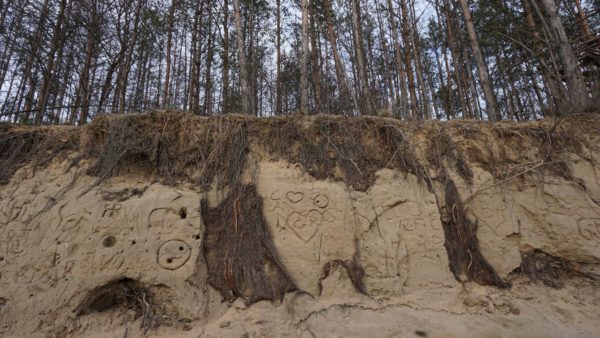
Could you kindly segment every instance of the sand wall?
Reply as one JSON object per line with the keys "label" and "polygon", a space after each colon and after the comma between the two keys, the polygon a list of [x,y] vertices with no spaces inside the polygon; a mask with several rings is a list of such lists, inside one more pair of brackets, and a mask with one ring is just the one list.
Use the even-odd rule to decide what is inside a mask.
{"label": "sand wall", "polygon": [[[32,160],[17,161],[5,150],[1,165],[11,160],[19,164],[0,188],[0,335],[5,336],[231,336],[315,337],[344,336],[410,337],[595,336],[600,315],[598,285],[600,261],[600,153],[596,147],[599,129],[580,127],[598,124],[597,119],[573,119],[557,126],[556,121],[494,126],[475,123],[404,125],[382,119],[367,122],[402,129],[403,143],[374,162],[361,162],[357,155],[335,142],[340,130],[330,130],[333,147],[321,142],[323,134],[315,133],[317,147],[329,147],[325,154],[331,161],[324,176],[317,160],[299,156],[303,146],[290,142],[287,155],[265,146],[263,136],[274,133],[269,123],[241,118],[228,123],[244,131],[244,150],[232,159],[229,147],[215,147],[203,160],[186,159],[185,177],[165,176],[162,165],[136,153],[119,157],[109,175],[100,174],[103,158],[111,149],[113,130],[77,129],[46,129],[44,133],[59,133],[76,146],[44,147],[38,157],[53,155],[42,164]],[[224,166],[242,163],[238,174],[225,179],[217,173],[205,185],[200,178],[211,165],[223,172],[230,172],[213,164],[220,155]],[[306,139],[325,117],[295,120]],[[1,142],[23,136],[36,130],[5,126]],[[182,156],[174,149],[156,157],[179,159],[165,165],[175,174]],[[85,150],[94,139],[96,152]],[[565,139],[577,130],[577,139]]]}

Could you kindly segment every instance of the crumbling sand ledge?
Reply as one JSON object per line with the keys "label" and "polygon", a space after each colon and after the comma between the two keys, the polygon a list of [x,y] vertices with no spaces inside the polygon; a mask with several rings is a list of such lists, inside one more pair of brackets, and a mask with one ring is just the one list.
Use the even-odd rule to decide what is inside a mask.
{"label": "crumbling sand ledge", "polygon": [[600,252],[600,179],[598,174],[600,118],[589,116],[492,126],[478,122],[410,123],[381,118],[301,117],[258,119],[241,116],[198,118],[188,114],[164,113],[97,118],[92,125],[80,128],[0,126],[0,254],[0,336],[96,336],[100,335],[199,336],[423,336],[437,337],[486,336],[593,336],[600,315],[598,299]]}

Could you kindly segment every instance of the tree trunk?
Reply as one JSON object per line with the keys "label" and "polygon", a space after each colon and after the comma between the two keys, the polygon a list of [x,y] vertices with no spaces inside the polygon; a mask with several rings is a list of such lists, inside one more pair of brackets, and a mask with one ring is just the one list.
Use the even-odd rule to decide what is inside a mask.
{"label": "tree trunk", "polygon": [[[537,1],[535,0],[521,0],[525,15],[526,23],[529,30],[530,30],[535,41],[534,46],[534,50],[537,55],[540,55],[544,49],[544,45],[538,29],[537,29],[529,1]],[[565,94],[565,89],[562,83],[560,83],[554,75],[547,69],[542,69],[541,67],[537,67],[540,74],[541,74],[543,81],[546,85],[551,96],[558,101],[563,101]],[[555,111],[557,107],[553,105]]]}
{"label": "tree trunk", "polygon": [[454,68],[452,74],[450,72],[449,63],[446,64],[449,79],[448,84],[449,97],[454,97],[452,91],[451,80],[453,77],[458,93],[458,98],[463,118],[468,114],[468,111],[463,90],[464,89],[460,78],[460,72],[461,68],[460,64],[459,49],[454,36],[454,28],[453,17],[450,13],[450,6],[449,1],[445,1],[445,8],[446,26],[447,34],[447,43],[450,50],[453,68]]}
{"label": "tree trunk", "polygon": [[80,78],[74,106],[71,111],[71,115],[74,119],[77,115],[77,113],[81,104],[81,115],[79,119],[79,124],[86,124],[89,111],[88,103],[89,91],[89,75],[96,47],[96,34],[98,28],[96,22],[97,22],[96,13],[93,13],[89,25],[87,33],[85,59]]}
{"label": "tree trunk", "polygon": [[320,61],[319,54],[320,56],[319,48],[317,44],[318,37],[317,35],[318,31],[316,25],[316,17],[314,8],[314,2],[310,4],[310,30],[311,52],[311,60],[312,82],[314,91],[315,107],[314,106],[315,111],[320,112],[322,105],[322,91],[320,77]]}
{"label": "tree trunk", "polygon": [[[106,102],[109,98],[110,93],[112,89],[112,79],[117,68],[122,59],[122,55],[118,55],[109,66],[106,72],[106,76],[103,84],[98,105],[98,111],[103,113],[104,106]],[[113,112],[115,108],[113,104]],[[115,96],[117,95],[115,92]]]}
{"label": "tree trunk", "polygon": [[275,115],[282,115],[282,108],[281,85],[281,0],[276,0],[276,54],[277,52],[276,59],[276,98]]}
{"label": "tree trunk", "polygon": [[300,72],[301,78],[300,82],[301,90],[301,102],[300,111],[304,114],[308,113],[308,69],[309,38],[308,34],[309,26],[309,20],[308,16],[309,6],[308,0],[302,0],[302,42],[301,63],[301,67]]}
{"label": "tree trunk", "polygon": [[593,33],[590,26],[589,21],[581,5],[581,1],[579,0],[574,0],[576,5],[577,13],[579,20],[579,22],[582,26],[582,30],[584,34],[584,36],[588,38],[593,36]]}
{"label": "tree trunk", "polygon": [[483,58],[471,16],[470,10],[466,0],[459,0],[463,13],[471,45],[472,51],[476,60],[480,82],[484,95],[488,116],[491,122],[497,121],[502,119],[498,106],[495,95],[492,89],[486,64]]}
{"label": "tree trunk", "polygon": [[150,48],[148,48],[146,41],[143,41],[137,58],[136,77],[135,75],[136,81],[134,93],[133,104],[136,110],[140,111],[144,111],[146,107],[143,105],[142,101],[144,90],[144,80],[146,76],[147,68],[148,61],[150,52]]}
{"label": "tree trunk", "polygon": [[384,115],[393,116],[394,112],[393,109],[394,105],[397,101],[399,96],[395,90],[390,69],[391,64],[389,48],[386,35],[385,36],[386,31],[384,28],[383,21],[381,15],[381,11],[378,11],[376,16],[379,30],[380,31],[379,38],[379,42],[381,46],[382,50],[383,61],[383,65],[382,69],[385,80],[384,93],[385,102],[387,103],[387,107],[384,108],[388,111],[384,111],[379,115]]}
{"label": "tree trunk", "polygon": [[192,28],[191,47],[190,71],[188,97],[187,99],[190,111],[194,114],[199,114],[199,104],[198,100],[199,86],[199,81],[198,70],[200,63],[199,32],[200,22],[200,18],[202,14],[202,3],[200,1],[196,3]]}
{"label": "tree trunk", "polygon": [[[64,68],[64,73],[62,79],[55,82],[56,91],[59,92],[55,97],[52,104],[53,107],[63,107],[65,104],[65,98],[67,90],[69,86],[69,80],[71,76],[73,68],[73,58],[72,53],[69,53],[66,64]],[[61,123],[61,116],[62,108],[53,115],[52,124],[57,125]],[[58,58],[61,59],[62,55]],[[68,117],[68,113],[66,117],[64,118]]]}
{"label": "tree trunk", "polygon": [[[25,68],[24,75],[25,73],[23,85],[28,84],[28,93],[25,99],[24,113],[21,117],[21,122],[29,119],[31,111],[33,107],[33,102],[36,86],[36,77],[33,70],[34,63],[39,49],[41,45],[44,31],[44,25],[49,12],[49,0],[45,0],[41,12],[35,36],[31,43],[31,47]],[[20,100],[17,108],[18,110],[20,107]]]}
{"label": "tree trunk", "polygon": [[252,106],[251,95],[249,84],[249,75],[246,62],[246,56],[244,39],[242,27],[240,4],[239,0],[233,0],[234,8],[234,17],[236,29],[236,34],[237,48],[240,67],[240,91],[242,103],[242,113],[252,115],[254,111]]}
{"label": "tree trunk", "polygon": [[554,43],[558,48],[563,70],[563,76],[568,88],[569,97],[568,107],[572,107],[570,112],[580,112],[587,109],[590,101],[587,88],[580,68],[577,62],[577,59],[571,45],[563,25],[558,15],[554,0],[539,0],[543,8],[546,13],[546,17],[551,31],[551,37]]}
{"label": "tree trunk", "polygon": [[38,104],[34,118],[34,124],[39,125],[41,124],[46,108],[53,78],[54,78],[54,70],[56,59],[56,54],[59,49],[63,45],[64,41],[62,38],[63,34],[63,22],[65,18],[65,13],[67,4],[67,0],[61,0],[60,6],[55,25],[51,45],[47,57],[47,63],[43,79],[39,97]]}
{"label": "tree trunk", "polygon": [[228,113],[229,111],[229,47],[229,4],[228,0],[224,0],[223,3],[223,49],[221,59],[222,57],[222,102],[221,113]]}
{"label": "tree trunk", "polygon": [[325,13],[327,25],[327,37],[331,46],[336,72],[336,78],[340,91],[341,97],[352,101],[356,110],[358,108],[354,95],[350,92],[349,85],[345,69],[338,50],[337,41],[333,20],[333,11],[331,5],[331,0],[325,0]]}
{"label": "tree trunk", "polygon": [[247,18],[245,25],[247,33],[246,38],[248,42],[246,65],[247,73],[247,78],[249,89],[249,99],[251,110],[251,114],[249,115],[257,116],[258,110],[257,92],[258,88],[258,69],[260,66],[256,61],[256,49],[255,47],[258,37],[255,33],[256,8],[258,4],[254,1],[248,1],[248,11],[246,12]]}
{"label": "tree trunk", "polygon": [[420,36],[418,32],[418,26],[417,19],[415,13],[414,2],[412,2],[411,11],[411,21],[413,29],[411,31],[411,41],[414,49],[415,55],[415,68],[417,75],[417,82],[419,86],[421,94],[421,99],[423,106],[423,117],[428,120],[432,118],[430,102],[429,95],[429,88],[426,83],[424,77],[423,73],[424,69],[423,60],[421,52],[421,45]]}
{"label": "tree trunk", "polygon": [[126,52],[121,74],[119,88],[120,88],[119,95],[119,101],[118,103],[119,111],[122,115],[125,111],[126,101],[126,95],[128,83],[129,75],[131,68],[133,52],[137,41],[139,30],[139,22],[141,18],[141,11],[143,3],[143,0],[137,0],[136,8],[134,15],[134,27],[131,35],[128,42],[127,52]]}
{"label": "tree trunk", "polygon": [[208,41],[206,61],[205,86],[204,109],[204,115],[208,116],[212,115],[212,89],[213,85],[212,78],[212,68],[214,49],[214,43],[212,17],[213,16],[209,15],[208,21],[208,28],[209,32]]}
{"label": "tree trunk", "polygon": [[364,115],[373,114],[376,112],[375,105],[371,92],[368,79],[366,60],[363,44],[363,36],[361,22],[362,18],[360,0],[353,0],[353,5],[352,18],[355,44],[356,60],[357,71],[360,84],[359,86],[362,96],[362,101],[361,113]]}
{"label": "tree trunk", "polygon": [[[480,120],[481,118],[481,113],[479,110],[477,89],[472,68],[473,67],[466,67],[467,83],[469,88],[469,92],[471,96],[471,103],[473,114],[475,119]],[[465,59],[469,57],[465,56]]]}
{"label": "tree trunk", "polygon": [[415,83],[414,76],[412,68],[412,60],[410,40],[410,31],[408,21],[408,12],[406,2],[406,0],[401,0],[400,5],[401,5],[402,19],[402,33],[404,45],[404,59],[410,97],[409,109],[411,118],[417,117],[420,119],[422,118],[421,114],[419,110],[418,101],[416,94]]}
{"label": "tree trunk", "polygon": [[[18,43],[17,38],[18,40],[19,35],[17,31],[13,31],[7,39],[5,40],[4,49],[0,58],[0,89],[4,84],[4,82],[8,73],[10,62],[14,54],[17,49]],[[24,12],[24,5],[21,5],[18,9],[14,8],[13,12],[14,18],[11,22],[11,25],[16,28],[20,28],[24,17],[25,17]],[[10,3],[6,4],[3,4],[7,7],[4,9],[3,16],[7,16],[6,15]],[[4,17],[3,17],[0,23],[0,27],[4,27]],[[11,79],[11,85],[14,79],[15,78]]]}
{"label": "tree trunk", "polygon": [[410,114],[408,106],[408,91],[406,87],[406,75],[404,69],[403,61],[402,50],[399,39],[398,33],[398,29],[396,21],[394,18],[394,9],[391,0],[387,0],[388,10],[388,18],[391,28],[391,33],[394,47],[396,66],[398,73],[399,78],[400,96],[400,104],[401,112],[400,117],[405,117]]}
{"label": "tree trunk", "polygon": [[167,38],[166,59],[166,63],[165,80],[163,84],[162,98],[162,104],[163,108],[166,108],[168,104],[169,96],[170,77],[171,71],[171,63],[172,43],[174,23],[174,15],[178,0],[172,0],[167,21]]}

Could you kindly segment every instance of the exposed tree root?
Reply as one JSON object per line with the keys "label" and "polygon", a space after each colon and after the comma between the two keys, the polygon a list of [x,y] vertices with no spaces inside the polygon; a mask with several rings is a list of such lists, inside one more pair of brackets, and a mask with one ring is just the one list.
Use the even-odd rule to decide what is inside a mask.
{"label": "exposed tree root", "polygon": [[[339,266],[343,267],[346,271],[356,291],[367,296],[368,292],[363,280],[365,273],[364,269],[360,263],[360,254],[358,240],[355,240],[355,253],[351,260],[344,261],[342,260],[336,260],[329,262],[323,267],[323,272],[320,281],[325,280],[336,267]],[[322,292],[322,289],[319,291]]]}
{"label": "exposed tree root", "polygon": [[37,128],[20,126],[16,127],[4,126],[0,132],[0,184],[7,184],[11,177],[19,168],[30,162],[34,168],[42,166],[54,159],[58,155],[65,155],[67,151],[76,149],[79,139],[75,128],[59,127],[52,128],[48,127],[39,127]]}
{"label": "exposed tree root", "polygon": [[111,282],[90,292],[84,300],[74,311],[78,317],[84,315],[96,312],[103,312],[119,308],[127,310],[131,309],[135,311],[137,318],[141,318],[141,327],[145,332],[151,329],[157,328],[165,322],[173,319],[165,315],[159,305],[155,303],[152,293],[145,287],[133,280],[125,278],[117,281]]}
{"label": "exposed tree root", "polygon": [[206,200],[202,201],[202,214],[206,227],[206,233],[204,241],[204,252],[208,270],[208,282],[221,293],[226,300],[232,301],[239,297],[243,298],[249,304],[262,300],[282,300],[285,293],[297,290],[296,286],[289,276],[279,258],[270,233],[269,228],[262,214],[262,200],[254,186],[237,185],[232,190],[229,196],[216,208],[210,208]]}
{"label": "exposed tree root", "polygon": [[534,250],[522,253],[522,260],[521,265],[514,273],[521,274],[525,276],[530,280],[534,282],[541,282],[546,286],[559,289],[563,287],[566,279],[573,276],[578,276],[587,278],[596,281],[600,281],[600,276],[589,273],[582,270],[579,264],[567,260],[563,258],[551,255],[539,250]]}
{"label": "exposed tree root", "polygon": [[462,281],[471,280],[483,285],[490,285],[502,288],[510,287],[509,283],[500,278],[492,266],[486,261],[481,252],[479,246],[479,242],[477,238],[477,224],[472,223],[466,216],[464,208],[454,182],[449,178],[445,176],[445,186],[444,190],[445,200],[445,207],[440,210],[445,237],[445,245],[448,255],[450,267],[457,280]]}

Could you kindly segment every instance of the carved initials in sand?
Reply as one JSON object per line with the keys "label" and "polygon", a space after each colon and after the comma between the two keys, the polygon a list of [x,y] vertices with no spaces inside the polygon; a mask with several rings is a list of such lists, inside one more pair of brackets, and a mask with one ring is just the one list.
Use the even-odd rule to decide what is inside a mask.
{"label": "carved initials in sand", "polygon": [[11,229],[8,233],[6,237],[5,248],[4,252],[8,254],[14,254],[14,255],[22,253],[24,251],[23,247],[23,243],[25,239],[25,235],[23,231],[19,231]]}
{"label": "carved initials in sand", "polygon": [[108,217],[119,216],[120,212],[122,208],[122,205],[118,203],[106,203],[104,209],[102,213],[102,217]]}

